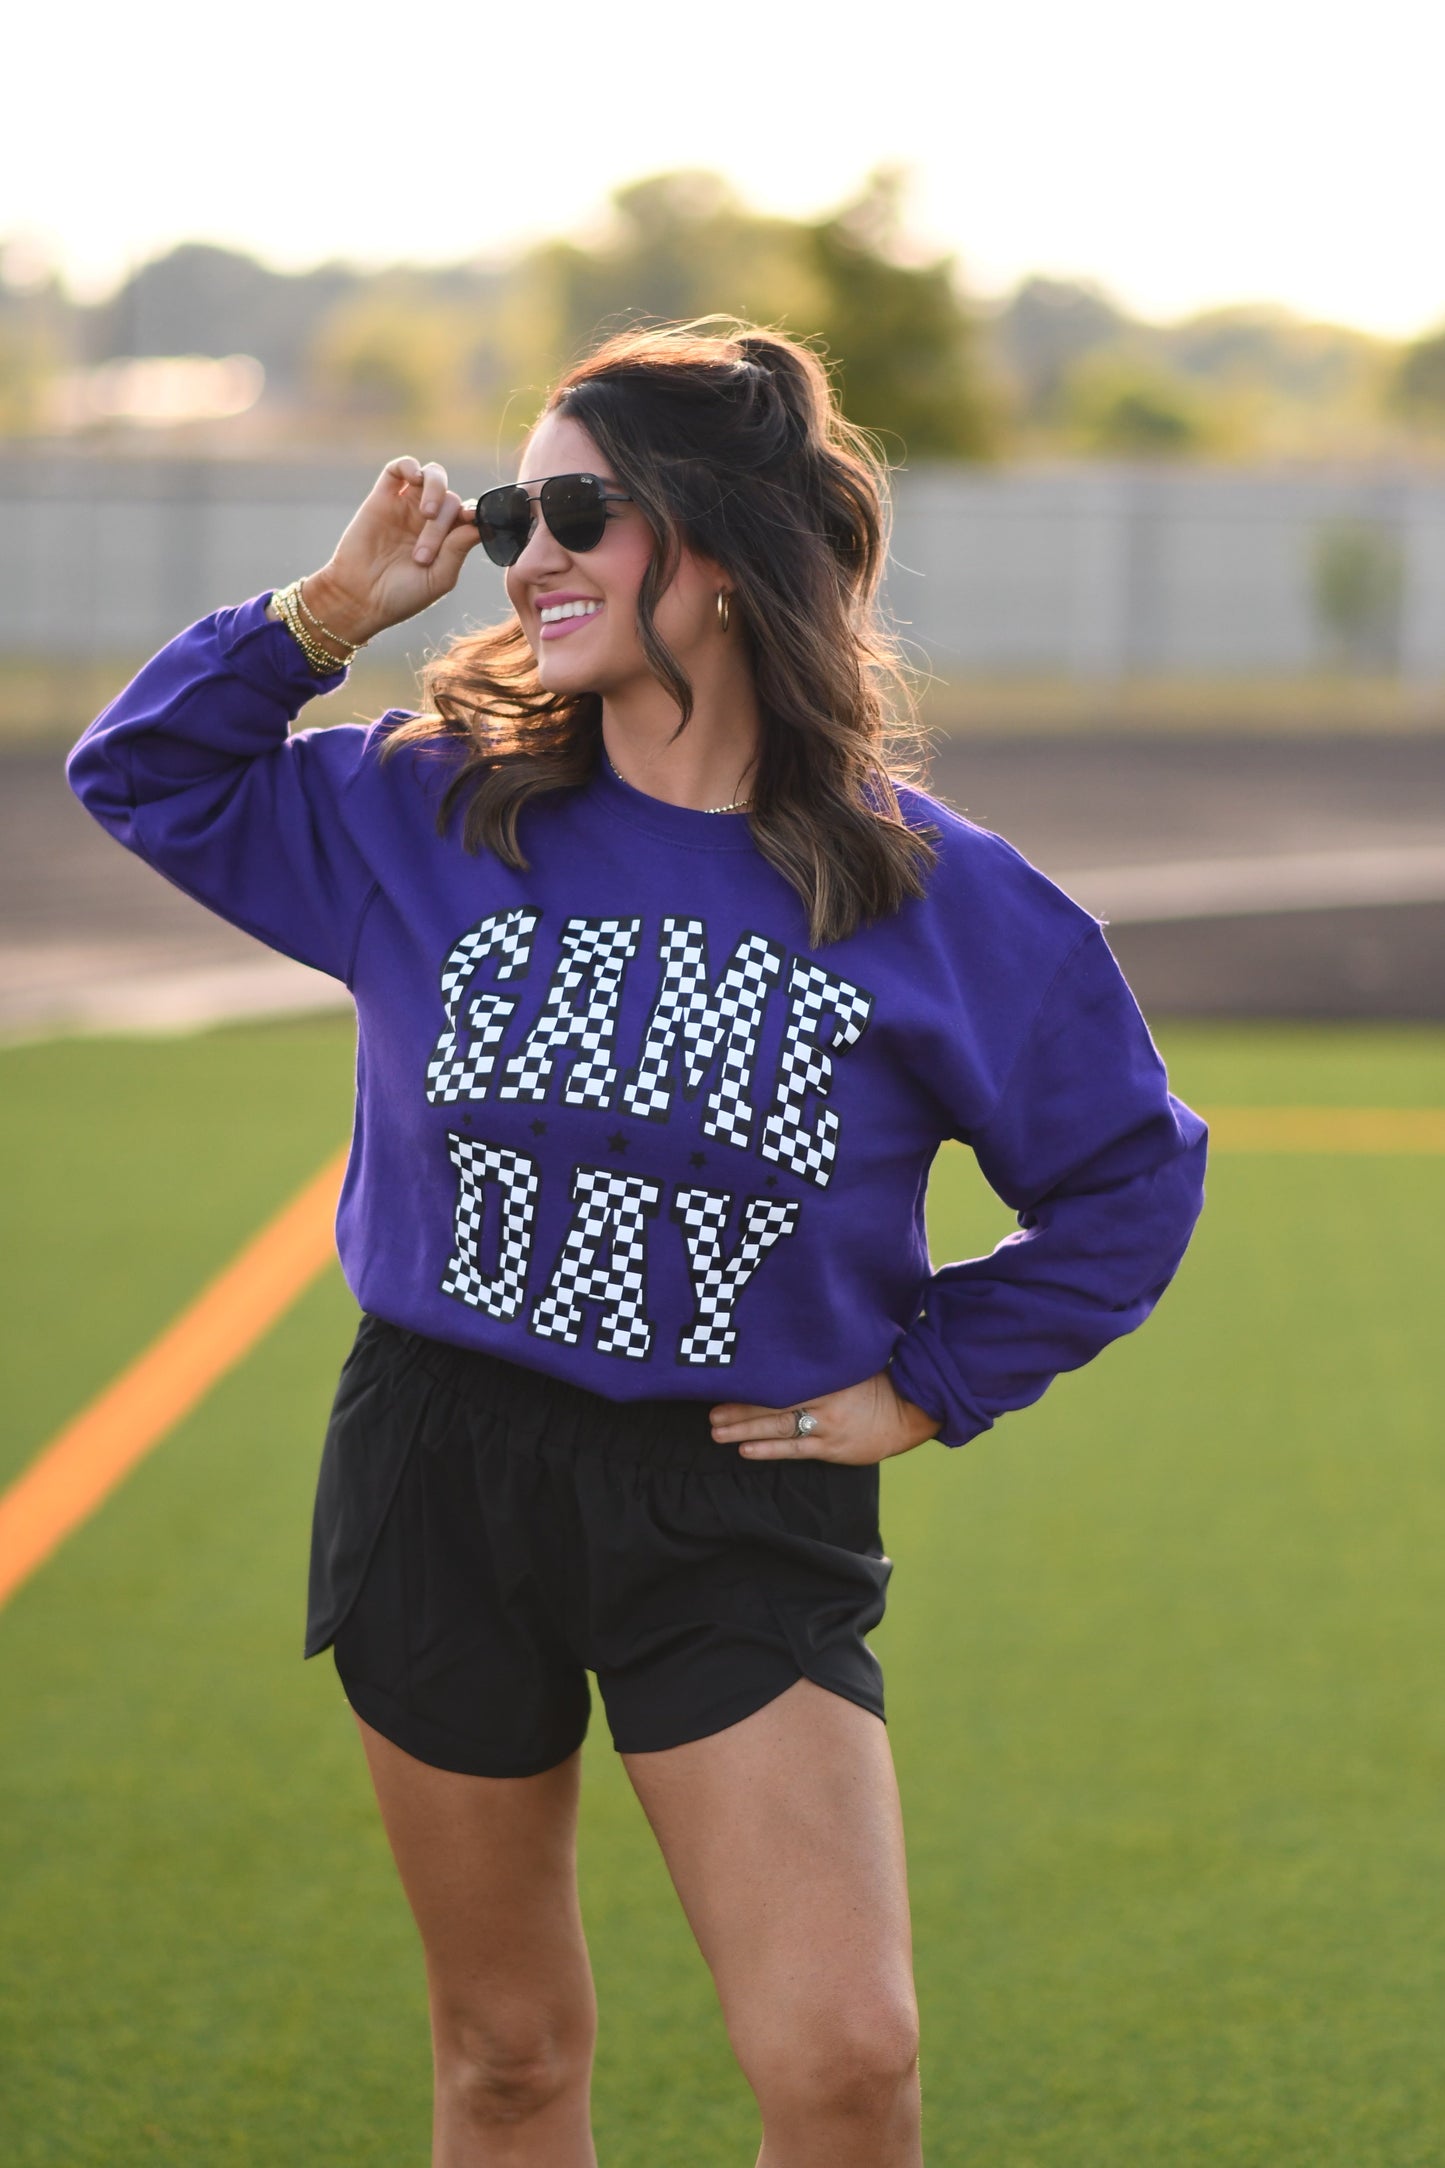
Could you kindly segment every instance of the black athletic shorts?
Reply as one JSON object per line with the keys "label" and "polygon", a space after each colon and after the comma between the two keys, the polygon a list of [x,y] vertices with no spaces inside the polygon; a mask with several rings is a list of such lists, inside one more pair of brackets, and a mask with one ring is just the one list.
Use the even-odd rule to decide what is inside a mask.
{"label": "black athletic shorts", "polygon": [[890,1568],[878,1532],[878,1469],[805,1459],[755,1462],[711,1438],[707,1402],[681,1399],[618,1403],[541,1373],[421,1336],[366,1314],[342,1372],[324,1447],[314,1523],[306,1655],[332,1646],[345,1693],[362,1719],[417,1759],[460,1773],[519,1777],[554,1766],[581,1745],[591,1709],[587,1672],[596,1673],[614,1743],[624,1753],[663,1749],[712,1734],[754,1712],[804,1676],[883,1717],[882,1672],[863,1636],[881,1620]]}

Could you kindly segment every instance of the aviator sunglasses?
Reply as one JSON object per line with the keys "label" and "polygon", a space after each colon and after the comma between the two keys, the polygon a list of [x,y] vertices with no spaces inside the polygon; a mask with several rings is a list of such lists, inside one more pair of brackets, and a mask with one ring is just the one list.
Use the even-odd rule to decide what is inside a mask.
{"label": "aviator sunglasses", "polygon": [[533,527],[532,504],[539,505],[541,517],[555,540],[570,553],[590,552],[602,540],[607,520],[606,505],[633,500],[624,493],[608,491],[600,478],[587,472],[553,476],[542,481],[534,499],[525,484],[503,485],[483,493],[476,502],[475,521],[487,556],[496,566],[509,567],[517,561],[528,543]]}

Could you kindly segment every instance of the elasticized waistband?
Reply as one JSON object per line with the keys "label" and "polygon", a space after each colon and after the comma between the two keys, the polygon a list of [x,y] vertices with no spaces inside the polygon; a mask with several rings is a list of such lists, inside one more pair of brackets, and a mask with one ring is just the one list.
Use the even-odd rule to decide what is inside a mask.
{"label": "elasticized waistband", "polygon": [[737,1461],[737,1447],[712,1439],[708,1409],[728,1395],[720,1391],[712,1399],[656,1398],[616,1402],[574,1383],[485,1352],[434,1339],[366,1313],[360,1333],[380,1355],[390,1347],[401,1369],[419,1368],[456,1397],[462,1408],[507,1431],[509,1443],[542,1451],[592,1451],[656,1466],[691,1466],[702,1462]]}

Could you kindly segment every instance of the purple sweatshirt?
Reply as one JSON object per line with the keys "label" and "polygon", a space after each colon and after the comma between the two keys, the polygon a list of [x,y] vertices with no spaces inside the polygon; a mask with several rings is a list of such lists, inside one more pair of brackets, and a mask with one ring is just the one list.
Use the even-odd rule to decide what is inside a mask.
{"label": "purple sweatshirt", "polygon": [[[405,748],[383,766],[377,755],[390,723],[287,733],[307,697],[341,681],[316,678],[263,596],[198,622],[166,647],[92,725],[69,758],[71,786],[104,827],[188,894],[273,947],[347,983],[359,1020],[356,1121],[336,1230],[345,1277],[361,1307],[405,1327],[567,1378],[615,1400],[676,1396],[788,1406],[882,1371],[959,1446],[1143,1321],[1177,1268],[1201,1204],[1205,1126],[1177,1099],[1098,924],[1003,841],[921,794],[904,793],[905,815],[938,831],[939,859],[922,900],[819,951],[798,896],[755,850],[747,818],[682,809],[638,793],[601,767],[588,785],[533,803],[521,820],[527,872],[462,848],[457,817],[439,837],[435,813],[457,752]],[[988,1256],[932,1268],[923,1224],[926,1180],[939,1145],[964,1141],[1020,1226]]]}

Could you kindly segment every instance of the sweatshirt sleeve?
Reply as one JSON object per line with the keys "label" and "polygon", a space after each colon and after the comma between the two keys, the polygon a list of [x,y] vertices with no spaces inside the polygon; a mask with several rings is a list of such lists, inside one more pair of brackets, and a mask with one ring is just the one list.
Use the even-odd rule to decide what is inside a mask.
{"label": "sweatshirt sleeve", "polygon": [[160,651],[88,729],[68,757],[67,779],[85,807],[113,836],[193,898],[282,953],[343,980],[349,979],[357,932],[375,882],[348,821],[348,800],[367,755],[373,730],[358,725],[287,735],[306,699],[339,686],[345,673],[316,677],[284,626],[265,617],[266,594],[197,622]]}
{"label": "sweatshirt sleeve", "polygon": [[999,1415],[1037,1401],[1057,1373],[1076,1368],[1144,1321],[1176,1271],[1202,1205],[1206,1130],[1200,1118],[1169,1093],[1163,1065],[1100,927],[1085,931],[1045,995],[1006,1083],[984,1124],[967,1137],[988,1183],[1018,1215],[1019,1228],[985,1257],[943,1265],[926,1285],[921,1313],[899,1342],[890,1368],[898,1391],[937,1419],[940,1440],[957,1447],[990,1427]]}

